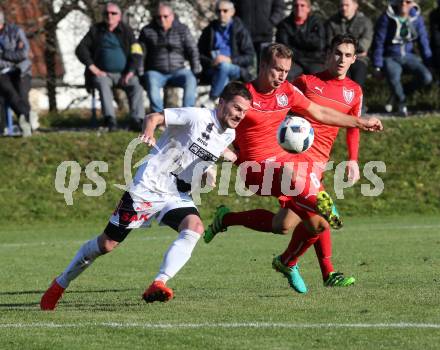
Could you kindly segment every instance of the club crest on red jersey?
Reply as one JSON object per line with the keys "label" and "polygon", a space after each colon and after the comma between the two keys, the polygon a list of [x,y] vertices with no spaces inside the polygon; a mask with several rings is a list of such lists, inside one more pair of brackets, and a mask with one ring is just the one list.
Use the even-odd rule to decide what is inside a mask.
{"label": "club crest on red jersey", "polygon": [[276,95],[277,101],[278,106],[280,107],[284,107],[288,105],[288,98],[286,94],[284,93],[282,94],[278,94]]}
{"label": "club crest on red jersey", "polygon": [[343,89],[343,95],[344,99],[348,105],[349,104],[353,101],[353,99],[355,94],[353,89],[346,89],[344,86]]}

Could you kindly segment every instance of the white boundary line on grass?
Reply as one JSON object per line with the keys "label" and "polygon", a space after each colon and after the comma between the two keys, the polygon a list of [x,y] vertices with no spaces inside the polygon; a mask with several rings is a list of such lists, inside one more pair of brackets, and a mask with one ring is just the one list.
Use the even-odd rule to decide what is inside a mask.
{"label": "white boundary line on grass", "polygon": [[153,329],[193,329],[214,328],[235,329],[244,328],[267,329],[273,328],[296,329],[318,329],[322,328],[349,329],[440,329],[440,324],[422,323],[329,323],[304,324],[300,323],[268,323],[264,322],[232,323],[160,323],[156,324],[152,323],[137,323],[105,322],[62,323],[35,323],[0,323],[0,329],[16,329],[39,328],[45,328],[49,329],[58,328],[83,328],[96,327],[130,329],[130,328]]}

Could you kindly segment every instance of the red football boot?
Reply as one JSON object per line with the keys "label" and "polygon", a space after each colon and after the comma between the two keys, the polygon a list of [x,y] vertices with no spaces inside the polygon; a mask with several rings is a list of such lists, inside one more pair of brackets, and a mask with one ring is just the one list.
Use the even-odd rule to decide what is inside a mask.
{"label": "red football boot", "polygon": [[172,289],[168,288],[162,281],[157,280],[152,283],[145,292],[144,292],[142,297],[144,301],[148,303],[152,303],[156,301],[165,302],[170,301],[173,297],[173,293]]}

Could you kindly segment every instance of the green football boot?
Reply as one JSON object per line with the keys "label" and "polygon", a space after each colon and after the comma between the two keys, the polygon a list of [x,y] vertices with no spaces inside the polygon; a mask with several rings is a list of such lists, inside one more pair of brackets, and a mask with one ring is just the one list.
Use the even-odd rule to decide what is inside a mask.
{"label": "green football boot", "polygon": [[342,228],[343,222],[341,217],[329,194],[325,191],[320,191],[317,195],[317,202],[316,207],[319,214],[320,215],[325,218],[332,228],[337,229],[335,230]]}
{"label": "green football boot", "polygon": [[272,266],[276,271],[282,273],[286,277],[291,288],[293,288],[296,292],[301,293],[307,293],[307,287],[299,272],[299,268],[298,264],[291,267],[285,266],[281,261],[281,257],[277,255],[272,262]]}
{"label": "green football boot", "polygon": [[330,287],[346,287],[354,284],[355,282],[355,278],[350,276],[351,277],[345,277],[343,273],[339,272],[331,272],[328,277],[326,281],[324,283],[325,286]]}
{"label": "green football boot", "polygon": [[205,243],[210,243],[216,235],[218,233],[228,231],[226,230],[228,229],[223,227],[223,219],[224,215],[230,212],[229,208],[223,205],[222,205],[218,207],[217,208],[213,218],[212,222],[204,232],[204,236],[203,236]]}

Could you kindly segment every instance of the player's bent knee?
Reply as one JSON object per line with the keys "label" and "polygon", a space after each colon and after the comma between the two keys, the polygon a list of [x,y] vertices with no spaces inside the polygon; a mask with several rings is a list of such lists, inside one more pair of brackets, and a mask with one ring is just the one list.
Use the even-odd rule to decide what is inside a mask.
{"label": "player's bent knee", "polygon": [[102,253],[105,254],[110,252],[114,249],[119,245],[119,242],[112,239],[104,233],[99,236],[98,241],[99,247]]}
{"label": "player's bent knee", "polygon": [[286,235],[292,232],[293,227],[287,224],[281,223],[273,223],[272,226],[272,232],[276,234]]}
{"label": "player's bent knee", "polygon": [[281,234],[285,235],[290,234],[293,230],[301,221],[300,217],[298,216],[291,210],[286,208],[281,208],[275,215],[272,220],[272,232],[276,234]]}
{"label": "player's bent knee", "polygon": [[202,235],[204,231],[204,227],[202,222],[199,216],[192,214],[190,214],[185,217],[182,221],[179,226],[179,231],[183,230],[184,229],[188,229],[192,231],[196,232]]}
{"label": "player's bent knee", "polygon": [[316,215],[305,221],[304,222],[306,228],[312,233],[318,234],[323,232],[324,231],[329,228],[329,225],[327,221],[323,218],[320,216]]}

